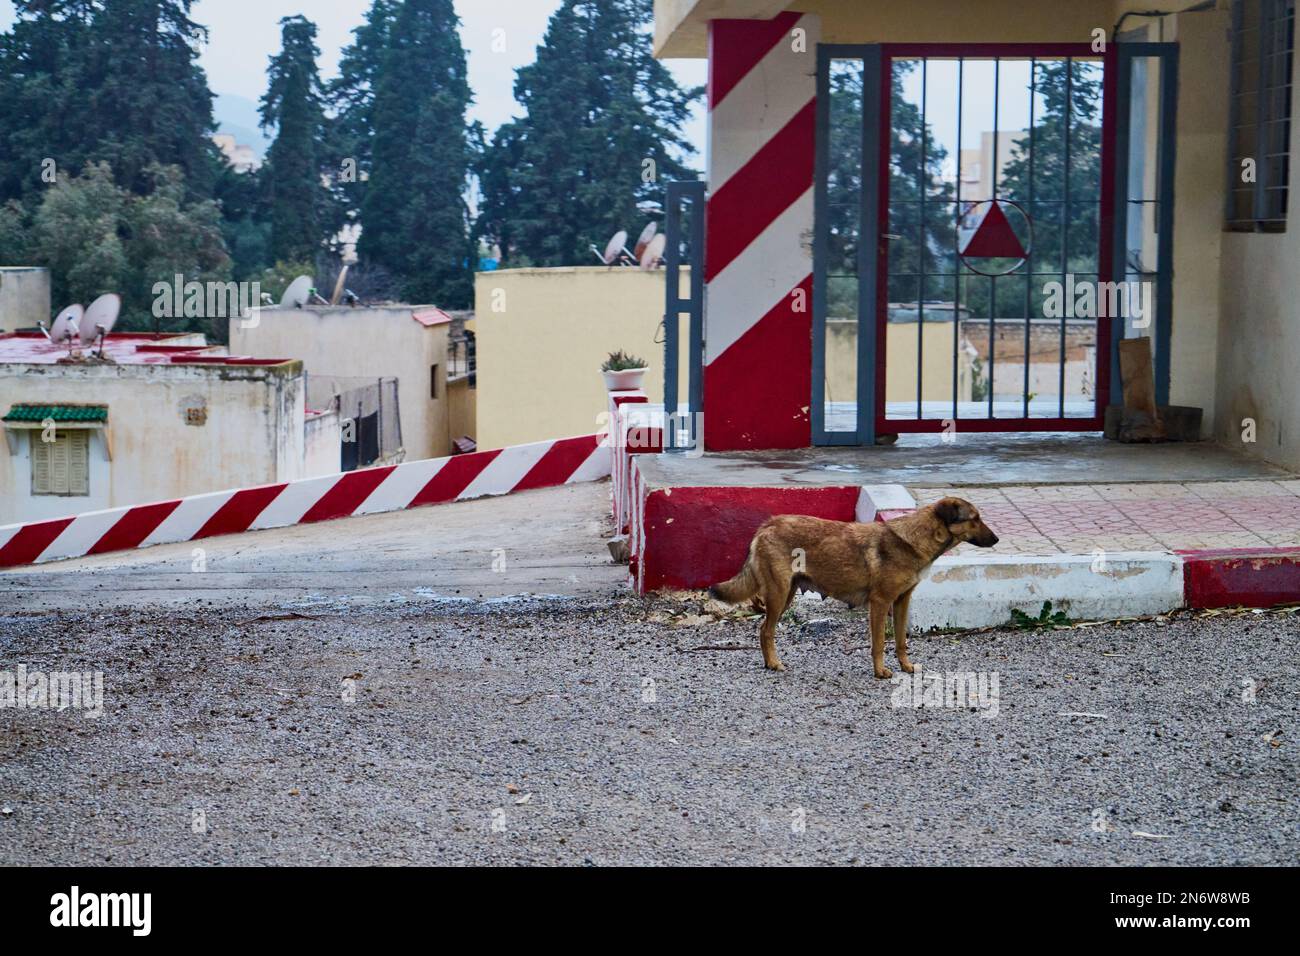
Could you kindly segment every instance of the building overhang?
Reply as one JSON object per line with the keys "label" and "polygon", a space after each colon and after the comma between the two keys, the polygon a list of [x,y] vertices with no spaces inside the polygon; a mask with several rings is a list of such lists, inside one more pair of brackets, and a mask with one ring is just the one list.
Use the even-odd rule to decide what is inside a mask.
{"label": "building overhang", "polygon": [[823,43],[929,42],[1088,42],[1095,27],[1110,31],[1124,16],[1126,29],[1158,21],[1160,14],[1214,9],[1217,0],[1076,0],[1069,4],[1025,4],[1020,0],[915,0],[907,4],[894,4],[879,0],[654,0],[654,52],[657,58],[705,58],[708,54],[708,23],[715,19],[768,20],[789,8],[821,16]]}
{"label": "building overhang", "polygon": [[792,0],[654,0],[654,53],[657,58],[705,58],[707,54],[708,22],[713,19],[748,19],[765,20],[773,18],[792,4]]}

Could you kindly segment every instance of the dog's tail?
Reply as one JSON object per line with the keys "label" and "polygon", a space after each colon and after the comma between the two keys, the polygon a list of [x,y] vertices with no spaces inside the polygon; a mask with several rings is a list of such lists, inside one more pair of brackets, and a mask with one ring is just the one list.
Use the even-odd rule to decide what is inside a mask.
{"label": "dog's tail", "polygon": [[714,599],[733,604],[740,603],[755,596],[759,589],[759,578],[755,571],[754,549],[751,544],[751,549],[744,565],[734,577],[709,588],[709,593]]}

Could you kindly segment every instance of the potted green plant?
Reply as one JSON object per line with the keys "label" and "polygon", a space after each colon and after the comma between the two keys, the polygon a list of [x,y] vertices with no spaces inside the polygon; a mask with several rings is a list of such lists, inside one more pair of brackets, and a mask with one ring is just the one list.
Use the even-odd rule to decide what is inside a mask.
{"label": "potted green plant", "polygon": [[601,367],[607,391],[633,390],[641,387],[641,383],[648,366],[645,360],[619,350],[609,354]]}

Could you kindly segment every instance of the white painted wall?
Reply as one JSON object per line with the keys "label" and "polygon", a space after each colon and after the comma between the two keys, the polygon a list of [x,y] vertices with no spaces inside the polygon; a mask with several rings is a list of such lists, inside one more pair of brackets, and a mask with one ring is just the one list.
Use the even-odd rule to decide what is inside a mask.
{"label": "white painted wall", "polygon": [[[103,436],[91,443],[91,497],[30,497],[30,465],[26,439],[0,442],[0,525],[38,517],[64,516],[102,508],[161,501],[181,496],[304,478],[304,396],[302,363],[294,361],[270,366],[167,365],[64,365],[0,364],[0,415],[16,403],[101,404],[108,406],[112,461],[104,459]],[[206,424],[186,425],[184,410],[187,406],[206,407]]]}
{"label": "white painted wall", "polygon": [[1171,371],[1170,403],[1204,408],[1203,436],[1215,436],[1223,384],[1216,369],[1221,318],[1220,285],[1236,281],[1233,268],[1221,260],[1223,242],[1230,234],[1223,232],[1227,167],[1229,47],[1227,36],[1230,18],[1226,8],[1166,18],[1164,39],[1176,39],[1180,46],[1180,59],[1175,184],[1173,313],[1170,346]]}
{"label": "white painted wall", "polygon": [[33,328],[42,322],[49,324],[52,317],[49,269],[41,267],[0,267],[0,331],[12,331],[22,328]]}
{"label": "white painted wall", "polygon": [[111,496],[112,478],[106,438],[103,430],[90,430],[88,453],[88,496],[31,495],[31,455],[33,444],[42,441],[42,429],[23,429],[12,432],[5,443],[14,498],[0,507],[0,521],[12,521],[14,516],[31,521],[62,517],[72,514],[104,509],[112,506]]}
{"label": "white painted wall", "polygon": [[[352,378],[397,377],[403,442],[407,460],[444,456],[450,453],[447,416],[446,357],[449,325],[426,327],[411,316],[423,306],[356,308],[323,306],[300,309],[262,309],[258,325],[247,329],[239,319],[230,322],[230,354],[266,358],[290,355],[302,360],[308,375]],[[431,399],[431,366],[439,366],[438,399]]]}
{"label": "white painted wall", "polygon": [[[1216,413],[1214,435],[1224,444],[1291,469],[1300,469],[1300,387],[1297,383],[1296,357],[1300,352],[1300,208],[1292,186],[1291,219],[1284,233],[1221,232],[1220,288],[1217,304],[1222,317],[1213,346],[1217,356],[1215,397]],[[1291,123],[1291,171],[1293,179],[1300,166],[1300,124]],[[1242,441],[1246,420],[1255,422],[1255,442]],[[1220,184],[1226,179],[1226,147],[1220,151]],[[1222,222],[1222,184],[1216,217]],[[1218,96],[1226,99],[1226,90],[1218,90]],[[1185,273],[1179,273],[1179,281],[1188,281]]]}
{"label": "white painted wall", "polygon": [[337,411],[331,410],[307,417],[304,432],[304,464],[302,477],[315,477],[339,473],[341,466],[341,423]]}

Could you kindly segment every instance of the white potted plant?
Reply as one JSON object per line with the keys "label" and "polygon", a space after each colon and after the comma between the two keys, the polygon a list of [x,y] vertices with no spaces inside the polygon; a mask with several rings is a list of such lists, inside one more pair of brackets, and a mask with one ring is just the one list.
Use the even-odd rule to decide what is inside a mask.
{"label": "white potted plant", "polygon": [[607,391],[634,390],[640,388],[648,366],[645,360],[619,350],[609,354],[601,367]]}

